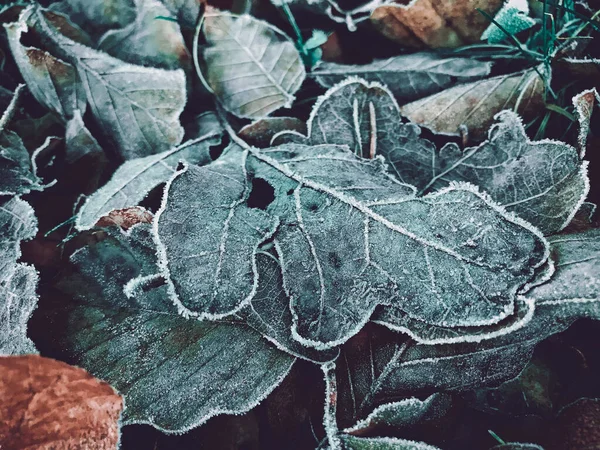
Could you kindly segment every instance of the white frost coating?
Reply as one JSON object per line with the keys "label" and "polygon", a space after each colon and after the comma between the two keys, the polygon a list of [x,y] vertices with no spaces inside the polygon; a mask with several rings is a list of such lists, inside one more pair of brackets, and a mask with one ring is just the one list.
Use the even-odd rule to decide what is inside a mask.
{"label": "white frost coating", "polygon": [[368,81],[377,81],[388,86],[396,98],[403,104],[435,93],[455,83],[466,82],[489,75],[492,64],[488,62],[482,62],[467,58],[446,58],[430,52],[420,52],[407,55],[402,55],[380,60],[376,60],[369,64],[357,65],[340,64],[329,62],[322,62],[308,74],[325,88],[329,88],[350,76],[359,76]]}
{"label": "white frost coating", "polygon": [[[278,225],[278,218],[269,217],[270,227],[259,242],[253,247],[250,262],[253,275],[253,280],[249,290],[243,299],[237,300],[236,293],[230,291],[228,300],[231,305],[218,305],[216,299],[223,297],[217,290],[221,287],[220,276],[223,266],[223,260],[226,254],[226,242],[229,236],[229,227],[238,207],[243,207],[249,193],[250,186],[247,182],[247,178],[245,161],[248,153],[244,151],[239,162],[235,161],[241,170],[241,177],[246,183],[242,195],[230,204],[228,215],[222,226],[218,249],[219,258],[215,267],[213,279],[213,293],[207,302],[200,304],[203,299],[198,297],[206,297],[209,293],[197,293],[197,300],[193,298],[185,291],[186,298],[181,298],[173,281],[174,277],[180,277],[178,273],[172,275],[169,266],[169,250],[160,234],[159,225],[161,218],[169,206],[168,201],[173,182],[180,176],[188,171],[189,165],[185,164],[183,168],[167,181],[160,208],[154,218],[153,225],[153,234],[157,247],[158,265],[161,272],[167,281],[169,293],[180,313],[186,317],[195,317],[201,320],[218,320],[235,314],[248,305],[256,293],[258,286],[258,270],[256,264],[256,253],[258,244],[274,235]],[[208,247],[195,256],[202,256],[210,254],[214,249]],[[223,312],[210,313],[207,309],[211,306],[219,307]],[[222,158],[205,170],[225,164]],[[195,306],[200,310],[193,310],[184,304],[196,301]],[[261,225],[246,223],[248,227],[256,227],[257,233]],[[238,250],[242,251],[245,249],[240,243]],[[179,255],[175,254],[171,257],[175,261]],[[237,281],[243,282],[243,280],[227,280],[228,282]],[[208,283],[205,279],[197,283]],[[265,222],[267,214],[263,212]],[[229,252],[236,252],[235,248]],[[242,285],[240,289],[247,287]]]}
{"label": "white frost coating", "polygon": [[[352,450],[357,448],[361,450],[441,450],[441,449],[422,442],[413,441],[399,438],[383,437],[362,437],[346,436],[342,435],[342,440],[347,450]],[[360,447],[354,447],[353,443],[354,443]]]}
{"label": "white frost coating", "polygon": [[[225,12],[205,14],[202,25],[208,45],[204,50],[203,55],[206,65],[206,73],[198,73],[206,81],[225,109],[239,117],[252,119],[265,117],[281,107],[290,108],[295,98],[294,94],[300,87],[306,74],[300,55],[291,40],[278,29],[270,24],[247,15],[238,16]],[[245,66],[241,66],[231,52],[238,52],[245,56]],[[255,80],[262,80],[257,86],[248,88],[248,78],[252,76]],[[232,41],[236,46],[231,46]]]}
{"label": "white frost coating", "polygon": [[[578,137],[578,142],[580,153],[580,158],[585,158],[587,139],[589,133],[591,117],[594,111],[594,106],[597,107],[600,105],[600,96],[595,88],[591,88],[593,89],[585,90],[573,97],[572,102],[576,110],[580,127]],[[590,102],[585,100],[589,96],[593,96],[593,100]]]}
{"label": "white frost coating", "polygon": [[447,344],[470,343],[479,343],[483,341],[493,339],[507,335],[525,327],[530,322],[534,315],[536,303],[534,299],[523,297],[518,298],[526,304],[526,312],[523,317],[507,326],[496,330],[486,331],[482,330],[481,334],[466,334],[453,337],[434,339],[429,339],[415,332],[407,327],[396,325],[388,321],[374,320],[374,323],[384,326],[394,331],[406,334],[418,343],[425,345],[438,345]]}
{"label": "white frost coating", "polygon": [[140,276],[133,278],[126,283],[123,289],[124,294],[128,298],[132,298],[136,296],[142,288],[146,286],[150,283],[162,279],[162,274],[152,274],[150,275]]}
{"label": "white frost coating", "polygon": [[22,92],[26,88],[26,84],[19,84],[16,88],[9,104],[5,110],[0,118],[0,132],[4,131],[5,128],[12,118],[15,112],[18,101]]}

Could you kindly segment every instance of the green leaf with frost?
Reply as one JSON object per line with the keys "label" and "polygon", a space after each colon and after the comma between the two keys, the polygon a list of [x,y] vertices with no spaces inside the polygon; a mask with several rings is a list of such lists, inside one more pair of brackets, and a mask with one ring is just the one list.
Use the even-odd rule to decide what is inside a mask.
{"label": "green leaf with frost", "polygon": [[[257,279],[255,253],[260,243],[272,237],[281,264],[285,289],[291,301],[294,338],[304,345],[321,349],[337,346],[359,331],[379,304],[396,305],[412,317],[434,325],[467,326],[494,324],[513,313],[516,293],[547,260],[546,241],[525,223],[509,215],[470,185],[457,185],[423,198],[414,198],[414,188],[398,182],[386,173],[385,165],[380,158],[371,161],[358,158],[344,147],[330,145],[310,146],[288,144],[265,150],[230,149],[229,156],[202,168],[190,167],[174,177],[168,186],[161,209],[155,218],[162,273],[171,283],[173,298],[185,314],[213,317],[231,314],[253,299]],[[264,210],[249,207],[246,201],[254,184],[266,181],[274,190],[274,199]],[[470,217],[459,227],[452,222],[459,217]]]}
{"label": "green leaf with frost", "polygon": [[34,214],[33,208],[26,202],[16,197],[7,200],[3,199],[0,205],[0,282],[10,276],[16,262],[21,257],[20,244],[21,241],[33,238],[37,232],[37,221]]}
{"label": "green leaf with frost", "polygon": [[99,163],[96,167],[99,171],[105,161],[99,162],[104,159],[104,152],[102,148],[86,126],[83,120],[81,110],[75,110],[72,118],[66,123],[65,138],[65,145],[66,153],[65,160],[68,164],[72,164],[84,157],[92,157],[97,159]]}
{"label": "green leaf with frost", "polygon": [[293,338],[291,331],[293,319],[289,306],[289,299],[286,294],[283,284],[283,279],[280,266],[275,256],[260,250],[256,256],[258,276],[258,285],[256,293],[249,304],[235,315],[242,319],[251,327],[260,333],[277,347],[293,355],[303,359],[319,363],[323,363],[335,359],[339,353],[336,349],[320,351],[302,345]]}
{"label": "green leaf with frost", "polygon": [[536,345],[547,337],[565,330],[579,318],[600,319],[600,263],[600,229],[591,229],[580,233],[558,235],[550,239],[556,270],[552,278],[530,290],[523,296],[533,302],[535,309],[530,321],[524,326],[510,333],[480,342],[458,342],[446,345],[421,344],[400,334],[392,335],[380,328],[365,329],[345,346],[337,366],[338,404],[338,421],[348,416],[347,423],[352,423],[353,414],[365,414],[376,404],[385,400],[387,396],[416,395],[434,390],[466,391],[484,386],[494,387],[516,376],[528,361]]}
{"label": "green leaf with frost", "polygon": [[496,122],[488,132],[488,140],[477,146],[462,150],[451,142],[438,151],[433,143],[420,137],[420,129],[417,125],[402,123],[398,107],[391,94],[383,86],[358,79],[349,79],[331,89],[316,102],[308,122],[308,138],[294,132],[282,132],[273,138],[274,143],[290,141],[314,144],[326,143],[347,145],[357,154],[367,158],[380,153],[389,161],[391,172],[401,181],[415,186],[423,193],[441,189],[456,181],[470,182],[485,191],[497,202],[539,228],[546,234],[553,234],[566,227],[587,195],[589,188],[587,163],[575,148],[562,142],[547,140],[533,142],[529,140],[519,116],[507,110],[496,116]]}
{"label": "green leaf with frost", "polygon": [[127,161],[118,168],[108,182],[88,198],[79,210],[76,220],[76,229],[83,230],[92,228],[100,218],[111,211],[130,207],[139,204],[151,190],[168,180],[175,172],[180,161],[185,161],[190,164],[202,165],[211,161],[209,150],[211,146],[218,145],[221,141],[221,129],[207,130],[207,134],[188,141],[172,149],[161,153]]}
{"label": "green leaf with frost", "polygon": [[125,63],[104,53],[79,44],[62,35],[45,20],[39,8],[31,7],[24,11],[20,21],[26,22],[42,36],[52,53],[56,52],[60,56],[76,67],[78,74],[82,81],[91,111],[106,136],[113,141],[121,156],[125,159],[145,156],[167,150],[180,142],[183,137],[183,129],[179,121],[179,117],[186,102],[186,92],[185,77],[182,70],[167,70],[138,66]]}
{"label": "green leaf with frost", "polygon": [[496,14],[494,19],[506,32],[501,29],[497,24],[491,23],[481,36],[481,40],[486,40],[492,44],[499,43],[508,39],[507,32],[513,35],[531,28],[536,25],[536,21],[529,16],[529,4],[527,0],[508,0]]}
{"label": "green leaf with frost", "polygon": [[209,13],[204,16],[203,29],[207,44],[202,51],[203,65],[200,76],[204,78],[210,88],[225,109],[239,117],[255,119],[266,117],[272,112],[282,107],[290,108],[295,98],[293,94],[300,88],[305,76],[305,70],[300,55],[293,42],[279,30],[271,25],[247,15],[238,16],[227,13]]}
{"label": "green leaf with frost", "polygon": [[[74,271],[59,281],[58,287],[65,294],[41,305],[40,317],[44,317],[44,348],[50,348],[66,361],[84,368],[95,376],[108,382],[124,396],[126,407],[122,417],[123,424],[147,423],[168,433],[182,433],[219,414],[241,414],[253,408],[271,392],[288,373],[295,359],[274,347],[259,334],[242,323],[207,322],[187,319],[180,315],[169,299],[166,287],[156,276],[156,256],[148,225],[136,225],[126,234],[114,228],[105,230],[105,238],[80,249],[71,256]],[[132,280],[146,279],[129,299],[125,294],[124,287]]]}
{"label": "green leaf with frost", "polygon": [[413,397],[399,401],[383,404],[374,409],[367,417],[359,421],[352,426],[343,430],[344,433],[356,436],[363,436],[367,434],[371,434],[379,428],[392,428],[397,431],[417,425],[421,425],[427,422],[436,420],[444,416],[450,409],[452,405],[452,397],[446,393],[435,393],[423,400],[418,399]]}
{"label": "green leaf with frost", "polygon": [[348,77],[353,76],[359,77],[369,82],[378,82],[387,86],[400,103],[406,103],[433,94],[457,83],[473,81],[488,76],[491,70],[491,63],[468,58],[448,58],[427,52],[416,53],[396,56],[382,60],[376,60],[368,64],[354,65],[341,64],[330,62],[322,62],[309,74],[323,87],[330,88],[343,81]]}
{"label": "green leaf with frost", "polygon": [[111,28],[125,27],[135,19],[135,9],[134,0],[63,0],[52,4],[52,9],[68,15],[80,25],[85,27]]}

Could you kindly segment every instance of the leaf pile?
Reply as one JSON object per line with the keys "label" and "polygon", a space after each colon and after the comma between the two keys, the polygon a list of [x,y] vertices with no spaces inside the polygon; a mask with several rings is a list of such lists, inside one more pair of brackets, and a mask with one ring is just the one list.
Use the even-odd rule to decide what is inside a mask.
{"label": "leaf pile", "polygon": [[[595,221],[594,147],[599,96],[583,74],[565,87],[556,84],[578,64],[597,64],[576,37],[596,38],[595,19],[552,4],[553,29],[523,2],[472,1],[350,2],[289,0],[230,5],[181,0],[65,0],[14,5],[2,9],[0,105],[0,386],[10,419],[1,414],[0,447],[77,446],[100,449],[135,446],[126,437],[138,430],[157,447],[166,434],[184,434],[193,440],[225,415],[244,415],[264,448],[306,448],[277,441],[282,429],[311,439],[310,448],[338,450],[420,450],[475,447],[481,442],[463,436],[475,411],[492,409],[493,400],[538,385],[524,380],[538,369],[540,348],[558,341],[578,319],[600,320],[600,232]],[[344,53],[345,38],[381,43],[366,60],[359,42],[354,56]],[[488,448],[543,448],[516,437],[513,443],[484,441]],[[577,397],[600,395],[598,383]],[[313,18],[327,31],[303,28]],[[559,421],[551,400],[542,409]],[[564,34],[578,43],[561,45]]]}

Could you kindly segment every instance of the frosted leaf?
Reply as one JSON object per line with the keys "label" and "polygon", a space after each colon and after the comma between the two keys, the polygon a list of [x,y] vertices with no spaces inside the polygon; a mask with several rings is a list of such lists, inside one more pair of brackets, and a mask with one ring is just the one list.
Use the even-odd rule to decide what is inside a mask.
{"label": "frosted leaf", "polygon": [[15,195],[26,194],[34,190],[42,190],[41,180],[35,174],[33,170],[31,158],[20,137],[15,133],[9,130],[0,130],[0,195]]}
{"label": "frosted leaf", "polygon": [[27,336],[27,323],[33,311],[36,307],[38,298],[36,291],[38,280],[38,274],[34,267],[23,264],[17,264],[11,269],[9,277],[2,276],[3,280],[0,284],[0,355],[15,355],[37,353],[34,343]]}
{"label": "frosted leaf", "polygon": [[278,219],[257,208],[251,208],[246,203],[252,187],[246,178],[246,154],[234,145],[229,148],[228,155],[224,155],[207,167],[187,166],[170,179],[166,186],[162,205],[155,217],[155,238],[158,246],[161,271],[169,283],[170,294],[183,314],[214,319],[235,313],[249,302],[256,292],[258,277],[256,268],[255,255],[258,245],[273,234]]}
{"label": "frosted leaf", "polygon": [[38,102],[51,111],[62,117],[65,121],[73,117],[75,110],[85,111],[86,105],[86,99],[84,90],[75,68],[70,64],[58,58],[43,50],[33,47],[26,47],[21,42],[22,34],[28,31],[28,25],[22,19],[21,21],[4,25],[13,57],[29,90]]}
{"label": "frosted leaf", "polygon": [[490,450],[544,450],[544,448],[539,445],[535,444],[527,443],[507,443],[492,447]]}
{"label": "frosted leaf", "polygon": [[600,105],[600,96],[595,88],[589,90],[585,90],[573,97],[572,102],[577,114],[579,125],[578,146],[581,158],[585,156],[587,144],[587,139],[590,129],[591,120],[594,110]]}
{"label": "frosted leaf", "polygon": [[474,327],[448,327],[434,326],[412,318],[398,307],[385,307],[375,314],[373,318],[374,322],[387,327],[395,331],[406,333],[417,342],[430,345],[466,342],[479,342],[511,333],[527,325],[533,316],[535,307],[533,300],[520,297],[515,301],[515,310],[513,314],[493,325]]}
{"label": "frosted leaf", "polygon": [[251,327],[262,334],[277,347],[297,357],[320,363],[326,362],[335,358],[338,354],[337,350],[318,351],[302,345],[292,338],[291,330],[292,324],[292,316],[289,307],[289,300],[284,290],[281,270],[274,257],[261,251],[257,255],[257,267],[259,276],[257,290],[249,305],[236,314]]}
{"label": "frosted leaf", "polygon": [[419,344],[400,335],[394,337],[380,328],[366,329],[349,342],[338,361],[339,411],[364,411],[383,398],[405,394],[413,395],[434,390],[466,391],[476,388],[496,386],[517,375],[528,361],[536,345],[547,337],[565,330],[575,321],[580,318],[600,319],[600,263],[600,230],[595,229],[580,233],[556,236],[552,241],[553,254],[556,260],[556,271],[551,280],[532,289],[525,297],[535,302],[535,312],[527,325],[508,334],[477,343],[459,343],[439,346]]}
{"label": "frosted leaf", "polygon": [[359,421],[351,427],[344,429],[343,433],[359,436],[371,433],[378,428],[392,427],[395,430],[412,426],[441,418],[449,411],[452,405],[452,399],[450,395],[446,393],[435,393],[424,400],[420,400],[414,397],[391,403],[386,403],[376,408],[364,419]]}
{"label": "frosted leaf", "polygon": [[15,267],[15,264],[21,255],[20,248],[20,241],[33,238],[37,232],[37,221],[35,217],[33,209],[29,204],[18,198],[15,197],[4,201],[0,205],[0,282],[3,282],[10,277]]}
{"label": "frosted leaf", "polygon": [[41,190],[40,181],[34,171],[30,156],[21,139],[17,134],[6,128],[11,119],[16,108],[21,91],[24,89],[25,85],[20,85],[14,93],[8,106],[0,118],[0,195],[15,195],[26,194],[33,190]]}
{"label": "frosted leaf", "polygon": [[179,146],[161,153],[127,161],[116,170],[109,182],[89,197],[78,212],[76,226],[80,231],[93,227],[100,218],[113,210],[134,206],[141,202],[152,189],[168,180],[176,171],[178,163],[183,160],[191,164],[205,164],[211,161],[209,151],[210,147],[217,144],[221,141],[220,130],[215,129],[202,136],[190,140]]}
{"label": "frosted leaf", "polygon": [[106,239],[78,250],[71,259],[75,269],[71,275],[61,280],[57,287],[74,298],[55,298],[56,304],[45,304],[42,311],[49,331],[44,341],[67,362],[82,367],[115,387],[125,398],[126,409],[123,414],[123,424],[146,423],[169,433],[181,433],[199,425],[217,414],[240,414],[252,409],[278,385],[289,371],[295,359],[273,347],[257,333],[242,324],[204,322],[183,318],[171,304],[165,284],[149,285],[132,298],[126,297],[122,289],[130,279],[153,274],[156,269],[155,251],[148,226],[138,224],[127,235],[110,228]]}
{"label": "frosted leaf", "polygon": [[178,22],[167,20],[160,17],[169,17],[170,11],[158,0],[134,0],[136,11],[136,19],[125,27],[117,30],[110,30],[102,36],[98,44],[98,49],[106,52],[122,60],[135,64],[159,67],[168,69],[185,68],[190,68],[191,57],[185,45]]}
{"label": "frosted leaf", "polygon": [[429,180],[406,175],[404,179],[417,185],[423,189],[438,189],[453,181],[469,181],[476,184],[488,193],[495,200],[506,208],[539,228],[546,234],[553,234],[563,229],[571,220],[587,195],[589,188],[589,181],[587,173],[587,162],[581,160],[579,153],[574,147],[559,141],[545,140],[532,142],[528,138],[520,118],[510,111],[504,111],[496,116],[497,123],[490,128],[488,140],[477,147],[468,148],[462,151],[454,144],[447,144],[436,157],[433,167],[431,161],[427,164],[433,177]]}
{"label": "frosted leaf", "polygon": [[345,435],[341,435],[340,438],[345,450],[440,450],[439,448],[426,444],[426,443],[397,438],[383,437],[370,437],[368,438]]}
{"label": "frosted leaf", "polygon": [[68,164],[72,164],[84,157],[92,157],[100,159],[104,159],[104,152],[97,141],[85,125],[83,121],[81,110],[75,110],[72,118],[66,123],[65,139],[66,155],[65,160]]}
{"label": "frosted leaf", "polygon": [[[347,145],[357,155],[366,158],[382,155],[389,161],[393,163],[390,169],[397,172],[395,163],[400,154],[409,153],[414,159],[431,158],[435,153],[435,147],[430,141],[420,138],[421,129],[414,124],[402,123],[399,114],[399,108],[391,92],[378,83],[370,83],[357,78],[350,78],[330,89],[318,99],[312,110],[307,123],[308,132],[306,137],[294,131],[288,132],[284,131],[274,136],[272,143],[276,145],[287,142],[305,143],[314,145],[323,144]],[[403,181],[401,174],[397,174],[399,179]]]}
{"label": "frosted leaf", "polygon": [[186,87],[185,76],[182,70],[167,70],[138,66],[125,63],[104,53],[79,44],[62,35],[43,18],[39,9],[29,8],[23,12],[25,18],[31,15],[31,20],[35,21],[35,29],[42,34],[52,48],[76,67],[83,84],[91,111],[101,127],[105,135],[113,141],[122,157],[128,159],[145,156],[167,150],[180,142],[183,136],[183,129],[179,122],[179,117],[186,102]]}
{"label": "frosted leaf", "polygon": [[383,60],[376,60],[372,63],[360,65],[348,65],[329,62],[321,62],[310,74],[323,87],[330,88],[350,76],[358,76],[369,82],[379,82],[387,86],[399,102],[406,103],[438,92],[456,83],[471,81],[489,75],[491,68],[491,63],[467,58],[445,58],[433,53],[423,52],[397,56]]}
{"label": "frosted leaf", "polygon": [[323,348],[338,345],[360,330],[378,304],[396,305],[412,317],[434,325],[453,326],[492,325],[513,313],[516,292],[547,259],[547,247],[541,235],[519,220],[506,214],[485,196],[469,185],[457,185],[422,198],[414,198],[412,187],[399,183],[387,175],[381,159],[369,160],[360,159],[343,147],[329,145],[311,146],[289,144],[261,151],[252,151],[251,170],[255,177],[266,179],[275,188],[275,199],[266,210],[282,220],[275,239],[294,318],[293,336],[305,345]]}
{"label": "frosted leaf", "polygon": [[244,118],[261,118],[282,107],[291,107],[295,98],[293,94],[299,89],[305,77],[305,70],[300,55],[293,42],[274,26],[247,15],[238,16],[227,13],[206,13],[203,28],[207,43],[202,53],[204,65],[203,76],[219,101],[227,111]]}
{"label": "frosted leaf", "polygon": [[[401,113],[413,122],[430,129],[436,133],[466,137],[477,142],[485,139],[487,131],[494,121],[494,116],[502,110],[511,109],[527,120],[536,117],[544,104],[543,96],[545,83],[539,73],[543,73],[543,68],[537,68],[514,74],[501,75],[469,83],[461,84],[416,101],[401,106]],[[545,79],[549,83],[549,76]]]}
{"label": "frosted leaf", "polygon": [[[529,3],[525,0],[508,0],[496,14],[494,18],[495,23],[491,23],[489,27],[484,32],[481,37],[482,40],[486,40],[490,43],[499,43],[507,39],[507,33],[511,35],[515,35],[520,32],[528,29],[532,27],[537,23],[533,18],[529,17]],[[500,25],[501,29],[496,23]]]}

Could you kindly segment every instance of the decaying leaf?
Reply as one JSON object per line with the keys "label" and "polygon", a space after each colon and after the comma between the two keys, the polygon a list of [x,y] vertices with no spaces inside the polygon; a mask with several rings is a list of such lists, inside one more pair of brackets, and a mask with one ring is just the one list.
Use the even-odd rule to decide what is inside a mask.
{"label": "decaying leaf", "polygon": [[[42,313],[47,321],[48,334],[46,342],[67,361],[80,366],[112,384],[125,398],[126,408],[123,414],[123,424],[147,423],[170,433],[187,431],[219,413],[238,414],[253,408],[277,386],[289,371],[295,359],[273,347],[258,333],[241,323],[205,322],[187,319],[180,315],[169,299],[166,287],[155,275],[156,257],[148,225],[136,225],[127,234],[109,228],[105,239],[78,250],[71,258],[75,272],[59,282],[59,289],[75,298],[58,298],[43,305]],[[137,288],[130,299],[124,294],[123,286],[134,280],[148,280]]]}
{"label": "decaying leaf", "polygon": [[578,147],[582,158],[586,152],[588,134],[590,131],[590,123],[594,111],[600,104],[600,96],[594,87],[593,89],[583,91],[575,96],[572,101],[576,111],[579,124]]}
{"label": "decaying leaf", "polygon": [[282,107],[290,107],[295,98],[293,94],[299,89],[305,77],[305,70],[299,53],[292,41],[274,26],[247,15],[238,16],[227,13],[211,13],[205,15],[203,29],[207,44],[202,53],[204,66],[203,75],[211,89],[225,109],[239,117],[256,119],[261,118]]}
{"label": "decaying leaf", "polygon": [[306,134],[306,123],[294,117],[269,117],[255,121],[243,127],[237,135],[250,145],[260,148],[267,148],[271,146],[271,142],[274,136],[281,132],[288,131],[293,131],[302,134]]}
{"label": "decaying leaf", "polygon": [[472,81],[489,75],[491,68],[491,63],[465,58],[445,58],[432,53],[417,53],[397,56],[383,60],[377,60],[369,64],[357,65],[349,65],[326,62],[319,64],[309,75],[324,87],[330,88],[351,76],[356,76],[371,82],[379,82],[387,86],[400,103],[407,103],[431,95],[457,83]]}
{"label": "decaying leaf", "polygon": [[477,42],[484,31],[489,25],[489,20],[477,10],[480,9],[493,17],[503,4],[503,0],[463,0],[459,1],[445,0],[411,0],[410,2],[400,1],[393,3],[387,3],[375,9],[371,15],[371,21],[375,28],[384,36],[405,47],[421,48],[426,47],[434,48],[455,47]]}
{"label": "decaying leaf", "polygon": [[4,25],[12,53],[29,90],[39,103],[60,116],[66,121],[73,117],[75,109],[84,112],[87,104],[83,86],[78,78],[77,72],[72,65],[38,48],[24,46],[21,42],[22,34],[28,31],[28,25],[22,21]]}
{"label": "decaying leaf", "polygon": [[167,70],[131,65],[103,53],[77,43],[62,35],[45,20],[39,9],[29,8],[23,14],[20,22],[34,22],[33,27],[42,34],[52,48],[76,67],[78,74],[82,81],[91,111],[108,138],[112,139],[123,158],[128,159],[145,156],[166,150],[179,143],[183,136],[183,129],[178,120],[186,101],[185,77],[182,70]]}
{"label": "decaying leaf", "polygon": [[208,134],[190,140],[179,146],[161,153],[127,161],[115,171],[110,181],[88,198],[77,214],[76,227],[80,230],[89,229],[95,225],[99,218],[113,210],[121,209],[134,206],[141,202],[152,189],[168,180],[176,171],[178,163],[183,160],[191,164],[203,165],[211,161],[209,150],[212,145],[217,145],[220,141],[220,130],[208,131]]}
{"label": "decaying leaf", "polygon": [[497,113],[506,109],[511,109],[519,114],[525,121],[538,114],[543,105],[544,81],[536,70],[531,69],[517,74],[503,75],[456,86],[419,100],[401,106],[401,114],[413,122],[428,128],[437,133],[458,136],[468,133],[469,140],[478,141],[483,140]]}
{"label": "decaying leaf", "polygon": [[0,409],[1,413],[0,428],[0,447],[13,450],[40,449],[50,449],[63,450],[79,448],[94,450],[111,450],[117,448],[119,441],[119,418],[123,405],[123,400],[109,385],[94,378],[83,370],[55,360],[34,355],[25,356],[0,357],[0,370],[2,377],[0,384]]}
{"label": "decaying leaf", "polygon": [[136,19],[125,27],[117,30],[109,30],[101,39],[98,45],[99,49],[130,63],[138,65],[159,67],[167,69],[190,68],[191,57],[185,45],[179,25],[175,21],[165,20],[170,14],[169,10],[158,0],[134,0],[136,11]]}

